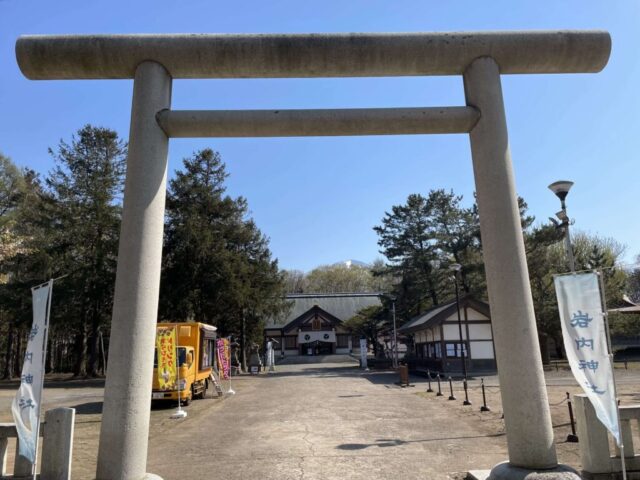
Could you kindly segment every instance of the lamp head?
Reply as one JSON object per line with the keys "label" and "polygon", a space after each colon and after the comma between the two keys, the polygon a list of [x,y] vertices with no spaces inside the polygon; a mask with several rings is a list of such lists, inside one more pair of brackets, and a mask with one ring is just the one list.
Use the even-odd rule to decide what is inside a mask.
{"label": "lamp head", "polygon": [[457,263],[454,263],[449,266],[449,269],[455,273],[456,273],[460,272],[462,267],[461,265]]}
{"label": "lamp head", "polygon": [[564,180],[560,180],[553,183],[548,186],[548,187],[563,203],[568,193],[572,186],[574,182]]}
{"label": "lamp head", "polygon": [[569,222],[569,219],[565,210],[560,210],[560,211],[556,213],[557,218],[563,222]]}

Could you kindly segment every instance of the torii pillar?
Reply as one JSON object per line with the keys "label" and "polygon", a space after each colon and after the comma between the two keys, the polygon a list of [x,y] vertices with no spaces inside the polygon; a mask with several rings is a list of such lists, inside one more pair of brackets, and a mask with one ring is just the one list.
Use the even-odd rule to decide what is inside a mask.
{"label": "torii pillar", "polygon": [[[530,288],[500,81],[501,74],[598,72],[607,64],[612,43],[607,31],[535,31],[531,32],[482,32],[383,34],[155,35],[27,36],[17,39],[16,52],[21,71],[30,79],[135,79],[124,202],[107,378],[97,471],[97,480],[140,480],[148,477],[146,467],[154,341],[159,291],[168,139],[174,137],[220,137],[469,133],[479,208],[483,248],[509,454],[509,461],[493,467],[490,479],[522,479],[534,473],[536,479],[563,479],[580,478],[570,467],[558,466]],[[467,106],[376,109],[209,111],[170,111],[172,78],[246,78],[416,76],[426,75],[463,75]]]}

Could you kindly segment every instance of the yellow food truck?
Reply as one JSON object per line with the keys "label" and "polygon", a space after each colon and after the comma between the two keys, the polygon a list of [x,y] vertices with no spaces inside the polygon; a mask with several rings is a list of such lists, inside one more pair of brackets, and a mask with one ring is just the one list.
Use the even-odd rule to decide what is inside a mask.
{"label": "yellow food truck", "polygon": [[[179,390],[181,403],[188,405],[193,398],[204,398],[210,383],[211,369],[215,367],[216,339],[216,327],[198,322],[186,322],[184,323],[158,323],[156,331],[156,346],[154,358],[154,372],[152,388],[152,401],[165,400],[177,401]],[[158,366],[159,361],[162,367],[159,372]]]}

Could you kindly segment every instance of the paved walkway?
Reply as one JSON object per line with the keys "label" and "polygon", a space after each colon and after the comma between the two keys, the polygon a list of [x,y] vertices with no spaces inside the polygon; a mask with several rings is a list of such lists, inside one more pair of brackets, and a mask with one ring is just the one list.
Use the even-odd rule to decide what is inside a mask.
{"label": "paved walkway", "polygon": [[166,412],[154,410],[152,417],[156,419],[150,439],[148,471],[161,475],[165,479],[190,478],[306,480],[357,479],[431,479],[463,478],[461,474],[470,469],[489,468],[506,457],[505,436],[496,433],[495,423],[485,424],[474,415],[460,415],[460,410],[445,400],[429,401],[421,396],[424,385],[403,389],[393,385],[397,375],[390,373],[362,373],[350,364],[323,364],[314,365],[280,365],[276,374],[238,378],[233,387],[237,394],[223,401],[207,399],[194,402],[189,408],[189,417],[184,420],[160,420]]}
{"label": "paved walkway", "polygon": [[323,355],[307,356],[295,355],[283,357],[276,357],[276,364],[279,365],[314,364],[325,363],[342,364],[346,363],[354,365],[359,365],[359,360],[349,354],[334,354],[330,355]]}

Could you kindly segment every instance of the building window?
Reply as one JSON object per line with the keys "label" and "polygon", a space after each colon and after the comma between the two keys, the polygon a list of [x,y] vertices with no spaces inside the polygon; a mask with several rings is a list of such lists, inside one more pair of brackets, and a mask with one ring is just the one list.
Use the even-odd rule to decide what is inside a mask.
{"label": "building window", "polygon": [[210,367],[214,365],[215,353],[216,352],[215,345],[215,339],[207,339],[202,337],[201,343],[201,347],[200,352],[201,356],[199,364],[199,369],[203,370]]}
{"label": "building window", "polygon": [[446,343],[446,356],[449,358],[460,358],[462,355],[461,346],[464,350],[464,356],[468,359],[466,344],[454,343]]}
{"label": "building window", "polygon": [[435,343],[433,344],[434,350],[434,358],[442,358],[442,352],[441,343]]}
{"label": "building window", "polygon": [[285,339],[285,349],[296,349],[297,347],[297,336],[286,336]]}
{"label": "building window", "polygon": [[348,347],[349,335],[341,334],[337,334],[336,337],[337,347],[340,348],[346,348]]}
{"label": "building window", "polygon": [[316,316],[313,320],[312,323],[312,329],[315,330],[321,330],[322,324],[321,320]]}

